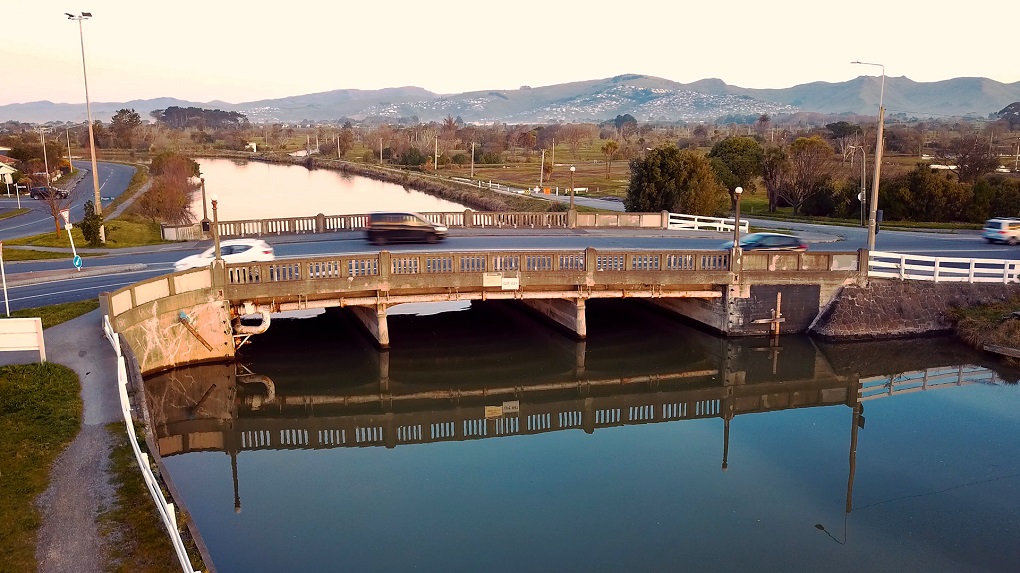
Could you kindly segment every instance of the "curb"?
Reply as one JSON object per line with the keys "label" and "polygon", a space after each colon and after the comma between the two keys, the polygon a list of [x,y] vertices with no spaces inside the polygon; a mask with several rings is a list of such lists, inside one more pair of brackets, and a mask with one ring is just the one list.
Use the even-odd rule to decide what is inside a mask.
{"label": "curb", "polygon": [[114,265],[75,270],[39,271],[13,274],[7,277],[7,287],[30,285],[71,279],[145,270],[148,265],[137,263],[126,265]]}

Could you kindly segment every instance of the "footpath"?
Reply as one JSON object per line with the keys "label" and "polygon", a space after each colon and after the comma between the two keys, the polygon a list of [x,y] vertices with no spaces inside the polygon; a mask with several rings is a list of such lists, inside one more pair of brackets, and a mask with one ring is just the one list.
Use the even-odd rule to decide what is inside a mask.
{"label": "footpath", "polygon": [[45,342],[50,360],[75,370],[80,380],[83,403],[82,425],[79,434],[56,460],[51,470],[49,487],[36,502],[41,515],[41,527],[38,535],[36,555],[39,573],[53,573],[73,571],[80,573],[103,573],[108,570],[105,547],[95,522],[99,512],[113,504],[115,492],[109,482],[108,463],[113,444],[105,425],[121,420],[116,370],[116,355],[102,332],[100,311],[95,311],[45,330]]}

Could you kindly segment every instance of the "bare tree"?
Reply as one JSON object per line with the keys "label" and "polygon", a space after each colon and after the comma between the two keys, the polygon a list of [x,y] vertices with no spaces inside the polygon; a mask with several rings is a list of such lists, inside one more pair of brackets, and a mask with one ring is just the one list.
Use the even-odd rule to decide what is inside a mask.
{"label": "bare tree", "polygon": [[597,131],[596,125],[588,124],[567,124],[560,128],[558,138],[568,145],[575,160],[577,159],[579,150],[582,143],[593,138]]}
{"label": "bare tree", "polygon": [[833,148],[820,136],[800,137],[791,144],[789,153],[790,165],[790,175],[789,184],[779,189],[779,196],[792,206],[794,214],[798,214],[801,207],[808,198],[822,190],[822,185],[832,174],[835,169]]}
{"label": "bare tree", "polygon": [[935,157],[938,162],[950,166],[954,166],[958,179],[962,182],[973,183],[982,176],[995,170],[1000,165],[998,159],[992,151],[988,138],[975,134],[969,134],[953,139],[947,144],[940,146],[936,152]]}

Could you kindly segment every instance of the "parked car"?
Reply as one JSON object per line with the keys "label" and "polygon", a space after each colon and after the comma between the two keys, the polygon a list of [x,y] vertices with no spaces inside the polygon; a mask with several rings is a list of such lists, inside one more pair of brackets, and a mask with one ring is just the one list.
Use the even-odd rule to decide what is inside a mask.
{"label": "parked car", "polygon": [[[777,233],[763,232],[747,234],[740,239],[739,243],[741,250],[752,251],[804,251],[808,248],[807,244],[798,237],[791,235]],[[724,249],[730,249],[733,245],[733,241],[728,241],[720,246]]]}
{"label": "parked car", "polygon": [[1010,245],[1016,245],[1020,240],[1020,219],[1012,218],[994,218],[986,221],[982,231],[982,237],[989,243],[1006,243]]}
{"label": "parked car", "polygon": [[68,191],[63,189],[42,186],[40,187],[33,187],[30,191],[30,198],[38,200],[43,200],[51,198],[52,193],[56,193],[56,197],[61,198],[68,198]]}
{"label": "parked car", "polygon": [[[239,263],[273,261],[275,256],[273,247],[261,239],[234,239],[222,241],[220,245],[221,258],[227,263]],[[175,263],[175,270],[178,271],[209,266],[215,258],[214,247],[210,247],[203,252],[183,258]]]}
{"label": "parked car", "polygon": [[434,243],[444,239],[449,231],[446,226],[432,223],[419,214],[408,212],[378,212],[370,214],[367,224],[366,236],[367,240],[376,245],[382,245],[391,242],[425,242]]}

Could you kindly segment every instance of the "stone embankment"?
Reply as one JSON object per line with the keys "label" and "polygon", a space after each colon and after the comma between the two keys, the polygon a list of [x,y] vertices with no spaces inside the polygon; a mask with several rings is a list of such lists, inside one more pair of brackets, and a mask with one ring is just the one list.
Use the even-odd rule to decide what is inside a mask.
{"label": "stone embankment", "polygon": [[983,305],[1004,303],[1020,295],[1020,285],[993,283],[970,284],[962,283],[940,283],[888,280],[871,280],[867,286],[844,286],[809,328],[811,333],[827,340],[861,340],[894,337],[902,337],[953,332],[953,325],[946,311],[951,308],[967,308]]}

